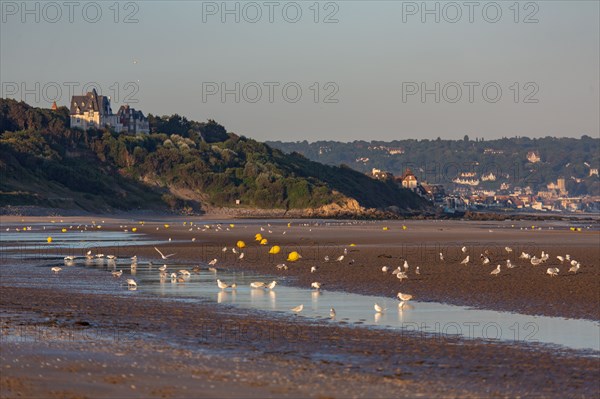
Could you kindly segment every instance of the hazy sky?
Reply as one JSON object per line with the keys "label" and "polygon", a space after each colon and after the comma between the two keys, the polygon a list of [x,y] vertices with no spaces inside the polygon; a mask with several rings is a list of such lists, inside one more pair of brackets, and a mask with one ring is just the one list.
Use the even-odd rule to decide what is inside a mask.
{"label": "hazy sky", "polygon": [[0,50],[1,96],[22,99],[33,105],[47,107],[55,97],[60,105],[68,105],[72,89],[79,95],[86,83],[95,82],[103,94],[113,97],[113,112],[126,101],[145,113],[182,115],[195,120],[216,119],[231,131],[261,140],[333,140],[427,138],[461,138],[465,135],[490,139],[505,136],[599,136],[600,13],[598,1],[478,2],[422,2],[382,1],[290,2],[284,1],[230,2],[172,1],[102,2],[43,2],[1,1]]}

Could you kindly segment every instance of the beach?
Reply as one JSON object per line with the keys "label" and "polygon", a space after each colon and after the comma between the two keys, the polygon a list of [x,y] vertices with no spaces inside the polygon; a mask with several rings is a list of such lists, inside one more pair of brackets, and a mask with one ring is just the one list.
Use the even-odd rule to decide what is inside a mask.
{"label": "beach", "polygon": [[[84,247],[68,246],[54,250],[41,249],[40,245],[21,246],[19,258],[3,255],[1,271],[2,349],[2,397],[241,397],[471,397],[512,396],[577,397],[598,396],[599,353],[519,341],[468,339],[447,335],[377,328],[319,318],[295,316],[290,312],[255,310],[202,297],[185,300],[146,294],[141,284],[138,291],[129,291],[104,268],[66,267],[57,254],[84,256]],[[380,296],[392,302],[399,291],[414,295],[414,312],[421,303],[441,303],[522,314],[600,321],[600,308],[597,290],[600,270],[599,231],[596,221],[562,222],[496,222],[430,221],[217,220],[192,218],[133,220],[97,217],[92,219],[106,231],[132,231],[152,242],[89,249],[123,259],[136,255],[141,262],[163,263],[154,246],[177,261],[207,269],[209,261],[216,258],[218,272],[269,276],[284,286],[309,288],[312,281],[321,282],[325,298],[328,291]],[[76,225],[92,225],[90,218],[29,218],[2,218],[2,227],[40,223],[57,244],[64,236],[78,234]],[[534,266],[519,257],[522,251],[539,257],[542,250],[552,255],[545,264]],[[577,274],[555,257],[567,254],[582,264]],[[408,278],[400,282],[390,272],[408,261]],[[285,260],[292,250],[303,256],[295,263]],[[557,278],[545,274],[549,266],[561,269]],[[64,267],[56,276],[49,271],[50,264]],[[280,254],[267,254],[273,244],[281,247]],[[264,246],[254,239],[258,233],[269,241]],[[489,274],[500,263],[503,269],[496,277]],[[517,266],[508,270],[504,264],[508,258]],[[490,258],[489,264],[482,265],[481,254]],[[459,263],[468,255],[472,261],[465,265]],[[193,286],[195,276],[182,285]],[[238,241],[244,241],[245,248],[237,248]],[[100,283],[102,290],[88,288]],[[383,266],[391,267],[387,273],[380,271]],[[275,267],[285,262],[287,269]]]}

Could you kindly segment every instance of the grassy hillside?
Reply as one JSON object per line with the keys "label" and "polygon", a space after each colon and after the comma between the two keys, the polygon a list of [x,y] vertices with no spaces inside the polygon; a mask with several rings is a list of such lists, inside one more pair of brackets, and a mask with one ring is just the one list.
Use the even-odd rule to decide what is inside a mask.
{"label": "grassy hillside", "polygon": [[206,123],[191,121],[177,115],[167,117],[149,116],[153,133],[146,135],[118,134],[106,129],[82,131],[68,127],[68,110],[64,108],[54,111],[29,107],[26,103],[0,99],[0,205],[32,205],[74,207],[94,211],[117,209],[159,209],[165,206],[176,209],[198,210],[204,206],[234,207],[238,199],[242,207],[290,209],[316,208],[333,203],[344,203],[348,198],[355,199],[365,208],[384,208],[395,206],[401,209],[420,209],[426,207],[425,203],[412,193],[392,185],[373,180],[351,169],[321,165],[296,154],[287,155],[262,143],[227,132],[224,127],[211,120]]}

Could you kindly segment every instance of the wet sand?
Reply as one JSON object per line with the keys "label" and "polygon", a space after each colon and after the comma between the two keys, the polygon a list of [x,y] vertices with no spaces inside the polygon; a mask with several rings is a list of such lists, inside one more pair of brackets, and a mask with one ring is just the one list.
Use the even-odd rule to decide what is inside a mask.
{"label": "wet sand", "polygon": [[[196,303],[172,303],[138,295],[75,294],[63,285],[55,287],[49,278],[47,286],[15,287],[10,275],[15,270],[4,265],[1,276],[2,352],[0,356],[2,397],[416,397],[478,397],[501,396],[598,397],[599,358],[582,356],[577,352],[530,345],[464,340],[312,322],[302,318],[281,317],[200,301]],[[487,223],[427,222],[358,223],[341,226],[301,226],[301,222],[273,224],[263,235],[269,239],[268,246],[259,246],[253,239],[261,224],[267,230],[266,223],[236,221],[230,231],[188,231],[190,226],[172,222],[167,230],[163,221],[138,226],[140,232],[165,239],[160,249],[176,255],[177,261],[205,262],[218,257],[218,267],[288,276],[287,282],[304,286],[318,280],[328,289],[394,296],[399,290],[413,294],[420,300],[472,305],[486,308],[599,320],[599,266],[598,231],[540,230],[533,231]],[[488,275],[508,244],[518,254],[522,250],[539,253],[545,248],[552,256],[547,265],[535,266],[516,261],[517,267],[496,277]],[[558,263],[554,255],[568,253],[583,263],[578,275],[567,275],[564,270],[555,278],[545,275],[545,269]],[[401,282],[380,270],[384,263],[396,268],[403,257],[409,261],[409,279]],[[119,257],[136,255],[158,263],[152,246],[113,249]],[[246,241],[245,257],[241,262],[230,251],[224,256],[220,248],[233,246],[238,239]],[[463,256],[459,245],[466,242],[475,265],[458,265]],[[294,248],[304,256],[297,263],[285,262],[285,255]],[[493,259],[492,265],[482,266],[478,255],[487,249]],[[346,247],[348,252],[343,262],[322,262],[325,254],[334,260]],[[272,243],[285,249],[276,257],[265,254]],[[78,339],[57,339],[57,330]],[[288,263],[288,271],[277,270],[276,263]],[[73,287],[80,277],[63,274],[60,279],[73,278]],[[441,250],[445,254],[446,262],[434,259]],[[18,339],[33,332],[38,339]],[[317,273],[309,273],[312,265],[318,266]],[[422,274],[413,273],[418,264]],[[133,224],[119,220],[117,224]]]}
{"label": "wet sand", "polygon": [[[597,222],[594,229],[573,232],[553,222],[539,223],[543,230],[531,230],[531,222],[467,222],[445,221],[369,222],[334,222],[328,227],[322,220],[319,226],[303,226],[306,222],[293,222],[289,229],[286,222],[272,222],[270,228],[264,223],[249,221],[234,221],[235,227],[227,230],[229,222],[223,223],[223,230],[208,229],[203,232],[183,225],[182,219],[164,228],[164,222],[145,223],[138,231],[166,242],[159,247],[165,253],[176,253],[175,260],[196,263],[205,267],[208,261],[218,258],[218,268],[241,271],[245,270],[288,277],[289,283],[307,287],[314,281],[322,282],[324,289],[393,297],[400,291],[413,294],[415,299],[528,314],[600,320],[600,234]],[[112,248],[113,252],[120,257],[136,256],[160,263],[157,252],[150,245],[132,248]],[[540,257],[542,250],[551,254],[549,260],[537,267],[518,257],[522,251]],[[555,256],[567,254],[582,265],[576,274],[568,272],[569,262],[561,263]],[[409,262],[408,279],[401,282],[391,274],[391,270],[403,265],[405,259]],[[230,250],[239,239],[247,243],[242,261]],[[296,250],[303,256],[298,262],[286,262],[287,253]],[[267,245],[260,245],[253,239],[257,232],[269,240]],[[557,278],[546,275],[548,267],[557,267],[561,270]],[[278,255],[268,255],[271,245],[279,245],[282,249]],[[502,270],[498,277],[489,274],[499,263]],[[483,266],[480,256],[486,252],[491,261]],[[343,261],[335,262],[336,258],[344,253],[345,248],[348,252]],[[472,261],[467,265],[460,264],[467,254]],[[506,266],[507,258],[516,266],[510,270]],[[118,224],[131,226],[131,221],[119,220]],[[391,267],[388,273],[380,272],[383,265]],[[282,262],[288,266],[287,270],[276,269]],[[316,273],[310,273],[312,265],[318,268]],[[504,251],[507,246],[513,249],[512,254]],[[467,246],[467,253],[460,251],[463,246]],[[444,256],[444,262],[439,259],[440,251]],[[414,274],[418,265],[421,275]],[[226,253],[221,252],[224,246],[229,248]],[[83,255],[80,250],[72,254]],[[323,260],[329,255],[329,263]]]}

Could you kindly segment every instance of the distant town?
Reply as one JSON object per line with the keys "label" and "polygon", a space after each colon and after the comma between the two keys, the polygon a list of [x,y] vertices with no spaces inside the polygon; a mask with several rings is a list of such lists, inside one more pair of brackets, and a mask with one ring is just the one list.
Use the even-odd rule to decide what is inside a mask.
{"label": "distant town", "polygon": [[[565,178],[558,178],[556,182],[547,183],[546,190],[534,192],[530,187],[512,187],[507,183],[502,183],[498,191],[487,190],[478,188],[481,181],[495,181],[497,177],[492,172],[479,177],[476,172],[462,172],[453,180],[454,186],[448,191],[443,184],[430,184],[425,181],[420,181],[411,169],[407,169],[403,175],[396,177],[392,173],[373,168],[369,176],[375,179],[393,181],[404,188],[411,190],[442,208],[445,213],[464,212],[470,210],[509,210],[555,212],[600,212],[600,197],[584,196],[571,197],[566,189],[566,183]],[[539,155],[533,153],[528,153],[529,162],[539,162]],[[598,168],[590,168],[589,172],[590,176],[598,177]]]}
{"label": "distant town", "polygon": [[600,140],[583,135],[581,139],[553,138],[532,139],[516,137],[487,141],[480,139],[471,140],[466,135],[464,140],[420,140],[408,139],[389,142],[366,141],[342,142],[333,141],[307,142],[266,142],[272,146],[287,152],[297,152],[313,160],[333,165],[345,164],[375,179],[391,182],[415,192],[430,201],[447,213],[474,211],[584,213],[600,211],[599,147]]}

